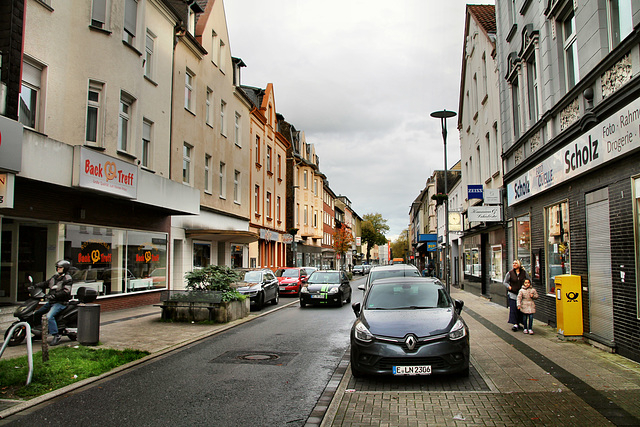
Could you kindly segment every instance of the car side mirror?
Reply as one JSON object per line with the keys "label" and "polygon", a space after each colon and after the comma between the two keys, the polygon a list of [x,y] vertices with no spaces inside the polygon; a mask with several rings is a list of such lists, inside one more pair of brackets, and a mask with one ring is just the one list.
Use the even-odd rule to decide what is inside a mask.
{"label": "car side mirror", "polygon": [[460,314],[463,308],[464,304],[465,303],[461,300],[455,300],[454,303],[455,311],[459,314]]}
{"label": "car side mirror", "polygon": [[361,303],[357,302],[353,302],[355,303],[352,303],[352,308],[356,317],[357,317],[360,315],[361,307]]}

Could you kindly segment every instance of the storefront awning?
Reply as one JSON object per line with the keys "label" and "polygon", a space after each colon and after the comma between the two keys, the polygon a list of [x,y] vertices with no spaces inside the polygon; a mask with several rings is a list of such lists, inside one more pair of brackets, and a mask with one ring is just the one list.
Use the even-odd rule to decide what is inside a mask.
{"label": "storefront awning", "polygon": [[259,234],[250,231],[232,230],[200,229],[188,229],[184,231],[188,238],[203,239],[212,239],[212,240],[237,243],[251,243],[259,240]]}

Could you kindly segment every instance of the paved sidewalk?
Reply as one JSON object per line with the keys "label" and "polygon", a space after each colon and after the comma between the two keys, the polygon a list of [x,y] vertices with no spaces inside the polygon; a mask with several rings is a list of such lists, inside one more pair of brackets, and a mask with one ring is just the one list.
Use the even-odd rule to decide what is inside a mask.
{"label": "paved sidewalk", "polygon": [[[463,316],[469,325],[471,340],[471,361],[474,369],[487,384],[488,389],[456,391],[454,386],[447,389],[447,381],[429,377],[421,379],[418,388],[412,378],[405,381],[417,391],[400,390],[397,379],[355,381],[347,370],[323,421],[322,426],[441,426],[478,425],[482,426],[549,425],[575,426],[640,425],[640,364],[580,342],[559,340],[554,328],[536,321],[534,325],[534,336],[512,331],[506,321],[508,314],[506,308],[485,299],[457,289],[452,289],[452,296],[465,302]],[[445,382],[445,391],[422,391],[435,381]]]}

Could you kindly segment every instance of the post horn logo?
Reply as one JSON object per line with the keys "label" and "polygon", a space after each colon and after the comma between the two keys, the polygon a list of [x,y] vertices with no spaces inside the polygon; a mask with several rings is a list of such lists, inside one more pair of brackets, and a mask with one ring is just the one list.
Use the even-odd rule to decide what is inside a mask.
{"label": "post horn logo", "polygon": [[567,291],[566,296],[569,302],[576,302],[578,297],[579,297],[579,293],[577,292],[568,292]]}

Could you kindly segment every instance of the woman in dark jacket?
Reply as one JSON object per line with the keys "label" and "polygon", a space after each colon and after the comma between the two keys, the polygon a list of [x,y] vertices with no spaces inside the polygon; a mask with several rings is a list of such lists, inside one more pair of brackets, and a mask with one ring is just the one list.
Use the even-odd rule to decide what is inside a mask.
{"label": "woman in dark jacket", "polygon": [[512,324],[512,330],[517,331],[521,323],[522,325],[522,315],[517,307],[517,296],[524,282],[528,277],[519,260],[513,260],[513,268],[506,275],[503,282],[508,292],[509,316],[508,322]]}

